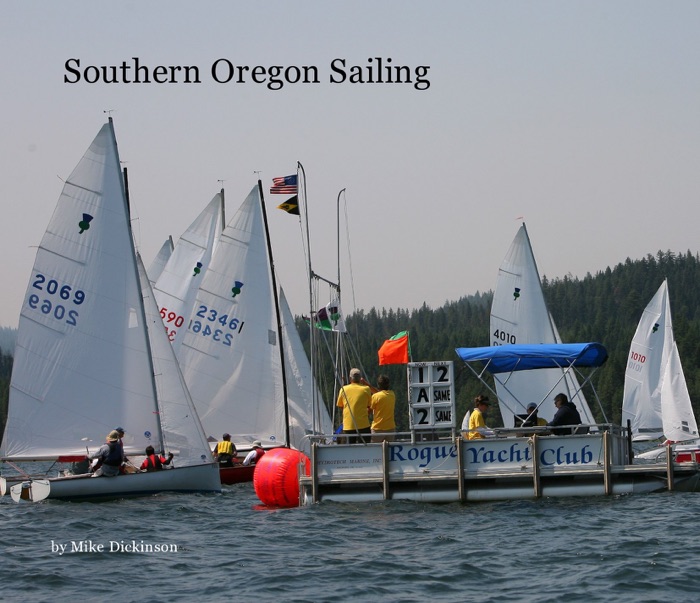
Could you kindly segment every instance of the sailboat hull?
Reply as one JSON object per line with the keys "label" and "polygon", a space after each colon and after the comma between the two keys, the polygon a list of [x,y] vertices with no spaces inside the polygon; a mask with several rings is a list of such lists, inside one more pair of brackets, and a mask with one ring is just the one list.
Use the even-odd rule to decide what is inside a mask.
{"label": "sailboat hull", "polygon": [[221,483],[226,485],[230,485],[238,483],[252,482],[253,480],[255,465],[251,465],[245,466],[241,464],[230,467],[220,467],[219,472]]}
{"label": "sailboat hull", "polygon": [[83,500],[147,496],[162,492],[194,493],[199,492],[221,492],[221,485],[217,464],[209,464],[178,468],[154,472],[135,473],[110,477],[100,477],[94,478],[88,474],[27,481],[12,486],[10,490],[13,499],[17,502],[26,501],[37,502],[44,499]]}

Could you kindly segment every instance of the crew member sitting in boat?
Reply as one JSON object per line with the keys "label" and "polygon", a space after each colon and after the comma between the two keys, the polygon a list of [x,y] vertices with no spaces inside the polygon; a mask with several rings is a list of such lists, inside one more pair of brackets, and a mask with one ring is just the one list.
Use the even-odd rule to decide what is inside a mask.
{"label": "crew member sitting in boat", "polygon": [[468,435],[468,440],[480,439],[493,436],[494,432],[486,426],[485,417],[489,407],[489,397],[482,395],[477,395],[474,401],[475,407],[469,418]]}
{"label": "crew member sitting in boat", "polygon": [[122,464],[125,460],[123,450],[119,442],[119,436],[118,432],[114,430],[109,433],[106,439],[106,443],[101,446],[96,453],[90,456],[90,460],[97,461],[93,466],[93,477],[105,476],[110,477],[119,475]]}
{"label": "crew member sitting in boat", "polygon": [[156,454],[153,446],[150,445],[145,448],[146,457],[140,466],[140,470],[143,471],[149,472],[162,470],[165,466],[170,464],[174,456],[172,452],[169,453],[167,458],[163,457],[162,455]]}
{"label": "crew member sitting in boat", "polygon": [[213,452],[213,456],[218,462],[220,466],[228,467],[233,466],[237,451],[235,444],[231,442],[231,435],[225,432],[222,437],[222,441],[218,442]]}
{"label": "crew member sitting in boat", "polygon": [[571,435],[575,428],[570,426],[581,425],[582,421],[579,413],[575,405],[568,400],[567,396],[563,393],[560,393],[555,396],[554,401],[557,411],[552,419],[547,426],[568,426],[566,427],[557,427],[551,430],[554,435]]}
{"label": "crew member sitting in boat", "polygon": [[247,466],[251,464],[256,464],[265,453],[265,451],[262,446],[261,441],[257,440],[252,443],[253,448],[248,454],[243,461],[243,465]]}
{"label": "crew member sitting in boat", "polygon": [[[517,429],[537,427],[546,427],[547,423],[545,419],[538,417],[538,405],[534,403],[528,403],[526,413],[514,415],[514,427]],[[550,433],[546,430],[538,430],[537,432],[533,431],[522,431],[516,432],[516,436],[523,437],[528,437],[537,433],[544,435]]]}

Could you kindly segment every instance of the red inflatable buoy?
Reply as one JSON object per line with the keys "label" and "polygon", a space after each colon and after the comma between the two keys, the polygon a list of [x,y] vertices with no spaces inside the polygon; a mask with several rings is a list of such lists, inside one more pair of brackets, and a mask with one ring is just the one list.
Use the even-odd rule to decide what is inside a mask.
{"label": "red inflatable buoy", "polygon": [[310,475],[310,460],[306,455],[299,451],[286,448],[276,448],[266,452],[256,464],[253,480],[256,494],[263,504],[268,506],[283,507],[295,507],[299,505],[299,476],[301,470],[306,476]]}

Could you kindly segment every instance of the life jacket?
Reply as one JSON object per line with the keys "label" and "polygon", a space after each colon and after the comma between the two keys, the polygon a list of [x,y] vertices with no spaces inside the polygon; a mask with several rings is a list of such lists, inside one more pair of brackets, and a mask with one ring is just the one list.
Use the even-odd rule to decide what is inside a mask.
{"label": "life jacket", "polygon": [[256,464],[265,453],[265,450],[261,448],[255,448],[256,453],[256,457],[255,457],[254,461]]}
{"label": "life jacket", "polygon": [[146,471],[149,472],[162,470],[163,466],[161,461],[158,455],[152,454],[147,457],[146,460],[147,464]]}
{"label": "life jacket", "polygon": [[104,465],[116,467],[121,466],[123,459],[123,450],[121,445],[119,441],[115,442],[108,442],[109,450],[107,455],[102,461]]}

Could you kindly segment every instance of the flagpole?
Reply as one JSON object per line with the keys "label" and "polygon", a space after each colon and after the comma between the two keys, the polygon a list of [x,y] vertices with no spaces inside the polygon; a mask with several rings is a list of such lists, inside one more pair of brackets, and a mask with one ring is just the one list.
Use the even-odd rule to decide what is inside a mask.
{"label": "flagpole", "polygon": [[[341,195],[345,192],[345,188],[338,192],[337,201],[337,285],[337,290],[338,302],[341,313],[343,307],[341,291],[341,268],[340,245],[340,207]],[[344,362],[342,353],[343,347],[343,334],[339,330],[337,334],[336,359],[336,366],[339,367],[341,376],[348,373],[350,367],[346,367]]]}
{"label": "flagpole", "polygon": [[[314,322],[313,278],[312,261],[311,257],[309,228],[307,192],[305,171],[302,164],[298,160],[297,165],[298,194],[303,191],[303,206],[306,240],[306,249],[308,261],[308,275],[310,319],[310,340],[309,348],[311,372],[312,410],[312,429],[313,433],[318,433],[317,412],[319,402],[317,398],[317,392],[314,386],[316,382],[315,377],[316,372],[315,368],[316,362]],[[303,182],[303,189],[300,185],[299,180]]]}

